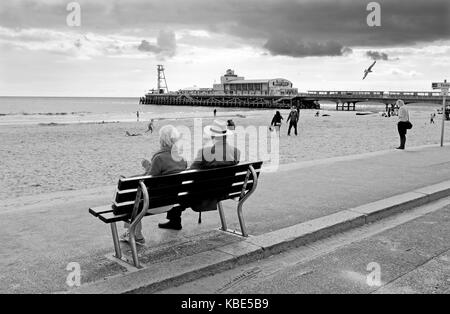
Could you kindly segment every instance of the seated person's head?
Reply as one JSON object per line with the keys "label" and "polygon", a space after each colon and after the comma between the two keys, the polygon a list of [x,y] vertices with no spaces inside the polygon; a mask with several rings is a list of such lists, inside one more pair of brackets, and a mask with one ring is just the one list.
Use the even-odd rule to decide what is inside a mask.
{"label": "seated person's head", "polygon": [[227,128],[227,124],[224,122],[219,120],[215,120],[212,125],[208,126],[207,125],[204,129],[205,134],[211,137],[212,140],[219,141],[221,140],[226,141],[227,136],[232,134],[232,132]]}
{"label": "seated person's head", "polygon": [[159,132],[159,137],[160,145],[162,149],[171,149],[176,142],[181,138],[181,135],[178,130],[174,126],[170,125],[166,125],[161,128]]}

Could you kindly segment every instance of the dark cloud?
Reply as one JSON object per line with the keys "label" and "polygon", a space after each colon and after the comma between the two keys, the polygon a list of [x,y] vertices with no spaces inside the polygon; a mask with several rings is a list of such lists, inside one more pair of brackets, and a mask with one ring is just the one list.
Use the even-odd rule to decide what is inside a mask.
{"label": "dark cloud", "polygon": [[[234,0],[221,1],[201,0],[139,0],[121,1],[99,0],[95,1],[79,0],[82,10],[82,26],[74,31],[122,34],[128,33],[141,36],[151,36],[160,29],[167,26],[174,30],[181,29],[203,29],[222,34],[231,35],[253,44],[265,45],[272,53],[299,56],[315,54],[324,55],[339,55],[344,47],[377,47],[408,46],[416,44],[450,39],[449,10],[450,0],[378,0],[381,6],[381,27],[369,27],[366,22],[369,12],[367,8],[368,0]],[[0,5],[0,25],[11,28],[35,27],[68,29],[65,20],[68,12],[64,9],[68,1],[41,2],[36,0],[18,0],[16,1],[2,1]],[[287,48],[280,47],[280,36],[288,44]],[[154,45],[157,50],[159,45]]]}
{"label": "dark cloud", "polygon": [[151,44],[146,40],[142,40],[141,44],[138,47],[138,49],[139,51],[148,52],[158,53],[162,50],[155,45]]}
{"label": "dark cloud", "polygon": [[145,52],[149,52],[157,54],[163,57],[171,57],[175,55],[177,46],[176,43],[175,33],[171,31],[167,31],[161,30],[158,35],[156,44],[152,44],[146,40],[142,40],[141,44],[136,48],[140,51]]}
{"label": "dark cloud", "polygon": [[272,55],[281,55],[295,57],[324,56],[341,56],[345,54],[351,53],[351,49],[340,44],[335,42],[329,42],[321,43],[313,42],[305,43],[301,41],[296,40],[292,38],[282,37],[273,37],[268,40],[264,46]]}
{"label": "dark cloud", "polygon": [[388,61],[389,59],[389,57],[387,53],[380,52],[376,51],[367,51],[366,53],[366,57],[367,56],[373,60],[381,60]]}
{"label": "dark cloud", "polygon": [[398,58],[391,58],[388,54],[383,52],[375,51],[374,51],[371,50],[366,52],[366,56],[373,60],[393,61],[396,61],[400,59]]}

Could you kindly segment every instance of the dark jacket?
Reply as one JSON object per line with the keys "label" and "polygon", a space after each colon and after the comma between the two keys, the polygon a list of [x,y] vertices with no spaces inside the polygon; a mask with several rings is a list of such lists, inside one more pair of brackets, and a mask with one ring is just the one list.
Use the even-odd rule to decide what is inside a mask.
{"label": "dark jacket", "polygon": [[171,149],[161,149],[160,151],[156,152],[152,158],[150,171],[147,172],[146,175],[157,176],[173,174],[186,170],[187,166],[187,162],[181,157],[174,155],[173,158]]}
{"label": "dark jacket", "polygon": [[[236,148],[228,144],[225,139],[217,141],[212,145],[206,146],[199,151],[196,159],[189,169],[210,169],[223,167],[236,165],[239,163],[240,155],[240,151]],[[191,206],[194,211],[199,212],[216,210],[217,208],[218,200],[214,198],[206,198]]]}
{"label": "dark jacket", "polygon": [[297,111],[291,111],[287,119],[287,121],[291,120],[291,123],[297,123],[299,119],[299,115]]}
{"label": "dark jacket", "polygon": [[280,115],[274,115],[273,120],[272,118],[271,126],[278,125],[276,124],[281,124],[281,123],[283,119],[284,118]]}
{"label": "dark jacket", "polygon": [[195,160],[189,169],[209,169],[235,165],[239,163],[240,155],[240,151],[236,148],[230,145],[224,140],[219,140],[212,145],[206,146],[199,151]]}

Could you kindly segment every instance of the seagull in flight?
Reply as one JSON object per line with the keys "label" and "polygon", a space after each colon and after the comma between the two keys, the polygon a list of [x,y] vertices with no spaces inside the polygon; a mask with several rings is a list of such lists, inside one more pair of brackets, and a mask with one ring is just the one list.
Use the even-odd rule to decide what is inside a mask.
{"label": "seagull in flight", "polygon": [[364,70],[364,74],[363,81],[367,76],[368,74],[372,72],[372,69],[375,64],[376,64],[376,59],[374,62],[368,69]]}

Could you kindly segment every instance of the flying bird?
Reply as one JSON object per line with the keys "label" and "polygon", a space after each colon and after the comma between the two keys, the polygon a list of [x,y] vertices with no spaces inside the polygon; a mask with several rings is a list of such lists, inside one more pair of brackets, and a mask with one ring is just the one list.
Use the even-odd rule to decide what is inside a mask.
{"label": "flying bird", "polygon": [[375,60],[374,62],[368,69],[364,70],[364,74],[363,81],[367,76],[368,74],[372,72],[372,69],[374,65],[375,65],[377,61]]}

